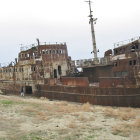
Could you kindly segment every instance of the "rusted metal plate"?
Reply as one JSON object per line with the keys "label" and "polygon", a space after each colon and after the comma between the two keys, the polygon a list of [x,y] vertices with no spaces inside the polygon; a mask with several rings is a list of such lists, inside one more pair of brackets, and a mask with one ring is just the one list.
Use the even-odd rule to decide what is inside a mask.
{"label": "rusted metal plate", "polygon": [[62,85],[67,86],[79,86],[77,87],[81,86],[79,87],[85,87],[89,86],[89,82],[87,77],[62,77]]}

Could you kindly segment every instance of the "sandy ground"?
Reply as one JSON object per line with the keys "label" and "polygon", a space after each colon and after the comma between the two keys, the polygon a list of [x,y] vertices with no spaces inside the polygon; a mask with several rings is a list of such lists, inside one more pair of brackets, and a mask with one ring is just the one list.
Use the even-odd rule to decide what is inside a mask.
{"label": "sandy ground", "polygon": [[47,99],[42,97],[39,99],[27,96],[25,97],[0,95],[0,140],[140,140],[140,109],[132,108],[124,108],[110,107],[94,106],[87,103],[85,104],[71,103],[63,101],[50,101]]}

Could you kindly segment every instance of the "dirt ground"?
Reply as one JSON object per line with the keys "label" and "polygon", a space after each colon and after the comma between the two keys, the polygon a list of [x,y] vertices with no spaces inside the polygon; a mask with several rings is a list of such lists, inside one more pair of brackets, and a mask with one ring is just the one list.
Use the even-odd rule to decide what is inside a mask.
{"label": "dirt ground", "polygon": [[40,99],[33,97],[26,96],[24,97],[9,95],[11,96],[0,95],[0,140],[140,140],[140,108],[126,108],[110,107],[106,107],[90,105],[89,103],[84,104],[65,102],[67,101],[50,101],[42,96]]}

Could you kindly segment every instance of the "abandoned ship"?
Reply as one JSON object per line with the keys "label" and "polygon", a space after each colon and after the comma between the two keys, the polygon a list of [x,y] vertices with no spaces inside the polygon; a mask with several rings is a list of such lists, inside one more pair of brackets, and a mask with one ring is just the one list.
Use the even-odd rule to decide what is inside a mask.
{"label": "abandoned ship", "polygon": [[[127,106],[140,107],[140,48],[140,37],[127,44],[114,48],[114,51],[110,50],[106,51],[103,58],[94,59],[80,60],[72,61],[68,54],[67,47],[66,43],[54,44],[47,44],[41,45],[38,41],[38,45],[27,49],[22,48],[21,52],[18,55],[18,59],[12,62],[7,66],[0,68],[0,89],[5,93],[15,93],[19,94],[21,86],[24,86],[25,94],[32,94],[36,96],[44,96],[51,99],[55,99],[71,101],[78,102],[89,102],[93,104],[105,105],[122,106]],[[81,68],[84,70],[82,72],[78,72],[77,68]]]}
{"label": "abandoned ship", "polygon": [[[37,44],[33,45],[29,48],[25,47],[22,47],[17,59],[13,61],[7,66],[0,67],[0,90],[6,94],[10,93],[19,94],[22,85],[26,94],[31,94],[39,97],[43,96],[50,99],[63,100],[83,103],[88,102],[92,104],[99,105],[122,106],[140,107],[140,37],[133,38],[125,42],[116,43],[114,48],[112,51],[111,49],[106,51],[103,58],[99,58],[97,55],[97,51],[94,31],[94,23],[98,19],[94,19],[92,13],[91,8],[91,4],[90,0],[89,0],[90,14],[91,34],[92,32],[93,50],[94,58],[85,60],[77,60],[73,61],[69,55],[68,57],[68,52],[66,43],[54,43],[52,44],[40,43],[39,39],[37,39]],[[77,68],[81,68],[82,70],[80,73]]]}

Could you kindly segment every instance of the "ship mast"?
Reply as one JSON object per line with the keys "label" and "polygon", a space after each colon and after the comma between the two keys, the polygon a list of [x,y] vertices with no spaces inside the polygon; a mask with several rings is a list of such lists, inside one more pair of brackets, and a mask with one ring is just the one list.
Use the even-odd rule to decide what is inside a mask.
{"label": "ship mast", "polygon": [[89,0],[90,1],[85,1],[89,3],[89,7],[90,13],[89,17],[90,17],[89,23],[91,26],[91,33],[92,37],[93,49],[94,59],[97,60],[98,60],[97,52],[96,43],[95,35],[94,24],[96,24],[96,22],[97,18],[93,18],[92,12],[93,12],[91,9],[91,1]]}

